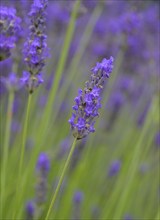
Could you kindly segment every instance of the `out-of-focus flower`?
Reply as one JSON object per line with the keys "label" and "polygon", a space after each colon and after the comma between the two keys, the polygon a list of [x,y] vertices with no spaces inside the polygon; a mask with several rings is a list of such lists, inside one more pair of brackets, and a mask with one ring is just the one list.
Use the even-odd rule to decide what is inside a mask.
{"label": "out-of-focus flower", "polygon": [[101,63],[97,63],[95,67],[93,69],[92,67],[92,72],[90,81],[87,81],[86,84],[84,91],[80,89],[78,93],[79,93],[77,97],[75,99],[75,105],[72,107],[74,112],[73,112],[72,116],[69,121],[70,125],[71,123],[71,128],[73,132],[73,134],[77,139],[81,139],[87,136],[90,132],[94,132],[95,131],[94,126],[95,121],[95,117],[99,116],[98,109],[102,107],[101,106],[100,99],[101,101],[100,95],[104,86],[105,78],[109,78],[110,73],[112,72],[113,66],[113,57],[109,57],[111,58],[109,60],[105,59],[103,59]]}
{"label": "out-of-focus flower", "polygon": [[39,156],[36,167],[37,171],[43,173],[43,172],[48,173],[48,172],[50,169],[50,163],[48,155],[45,153],[41,153]]}
{"label": "out-of-focus flower", "polygon": [[16,16],[16,10],[13,8],[6,7],[2,6],[0,6],[0,61],[1,61],[7,58],[11,55],[11,49],[15,47],[15,44],[18,39],[19,35],[20,37],[21,27],[21,20],[20,18]]}
{"label": "out-of-focus flower", "polygon": [[77,204],[81,203],[83,200],[84,195],[83,194],[81,191],[76,191],[73,198],[73,202]]}
{"label": "out-of-focus flower", "polygon": [[91,219],[95,220],[100,219],[100,208],[98,206],[94,205],[91,210]]}
{"label": "out-of-focus flower", "polygon": [[112,162],[109,167],[108,175],[111,177],[117,175],[120,170],[121,166],[121,162],[118,160],[116,160]]}
{"label": "out-of-focus flower", "polygon": [[25,219],[28,220],[33,220],[35,211],[35,205],[32,201],[28,201],[30,202],[27,202],[25,209],[26,213],[26,215]]}
{"label": "out-of-focus flower", "polygon": [[82,191],[77,191],[74,193],[73,200],[73,209],[72,218],[73,220],[78,219],[76,220],[81,219],[81,205],[83,201],[84,197],[84,195]]}
{"label": "out-of-focus flower", "polygon": [[50,169],[50,161],[48,155],[45,153],[41,153],[38,158],[38,159],[37,163],[36,168],[38,175],[38,181],[36,187],[36,199],[35,197],[36,203],[38,206],[42,204],[46,201],[47,187],[47,176]]}
{"label": "out-of-focus flower", "polygon": [[126,220],[133,220],[133,217],[131,215],[127,214],[126,214],[123,219]]}
{"label": "out-of-focus flower", "polygon": [[30,93],[32,93],[36,87],[40,85],[43,81],[41,72],[45,64],[45,59],[49,56],[48,49],[46,41],[47,37],[45,33],[45,11],[47,6],[48,0],[34,0],[34,2],[32,5],[31,10],[29,14],[31,24],[30,25],[30,33],[28,38],[24,45],[24,51],[23,49],[24,56],[24,60],[27,66],[28,71],[24,71],[23,75],[22,80],[26,85]]}
{"label": "out-of-focus flower", "polygon": [[10,73],[8,77],[1,77],[0,81],[1,80],[3,82],[7,89],[11,91],[11,90],[14,91],[18,90],[19,89],[23,86],[23,82],[19,79],[15,73]]}

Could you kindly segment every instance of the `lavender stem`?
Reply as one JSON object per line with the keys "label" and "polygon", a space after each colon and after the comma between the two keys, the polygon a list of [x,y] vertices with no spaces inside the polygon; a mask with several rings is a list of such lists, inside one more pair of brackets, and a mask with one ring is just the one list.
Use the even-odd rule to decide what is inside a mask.
{"label": "lavender stem", "polygon": [[1,216],[2,214],[3,209],[2,205],[4,204],[3,198],[5,195],[5,191],[6,175],[6,171],[8,162],[8,154],[10,138],[10,134],[12,119],[12,113],[14,97],[14,91],[10,90],[9,93],[8,103],[7,112],[6,123],[6,127],[4,139],[3,157],[2,160],[2,168],[1,185]]}
{"label": "lavender stem", "polygon": [[67,168],[69,164],[75,148],[76,144],[77,138],[75,138],[72,145],[66,161],[63,168],[59,181],[54,194],[51,201],[47,214],[45,218],[45,220],[49,219],[49,217],[51,210],[53,207],[59,191],[63,181],[65,173],[66,173]]}
{"label": "lavender stem", "polygon": [[[18,175],[18,179],[17,184],[18,182],[16,189],[16,194],[15,199],[16,197],[16,202],[19,204],[21,198],[20,197],[21,193],[17,191],[20,191],[21,189],[20,179],[21,179],[23,165],[24,157],[25,148],[27,133],[28,123],[29,119],[29,115],[31,103],[31,99],[32,95],[30,94],[29,93],[28,100],[26,114],[25,120],[24,123],[24,127],[22,135],[22,143],[20,155],[19,170]],[[15,218],[16,212],[14,215],[14,220]]]}

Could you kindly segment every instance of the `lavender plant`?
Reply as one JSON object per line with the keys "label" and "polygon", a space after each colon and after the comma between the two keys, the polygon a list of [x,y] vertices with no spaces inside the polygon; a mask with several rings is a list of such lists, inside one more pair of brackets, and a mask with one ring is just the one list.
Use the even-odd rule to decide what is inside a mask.
{"label": "lavender plant", "polygon": [[[148,219],[159,220],[159,160],[159,90],[159,28],[159,2],[151,0],[145,1],[126,1],[70,0],[54,1],[42,0],[20,1],[2,0],[0,6],[0,101],[0,156],[1,170],[0,219],[24,219],[28,220],[69,219]],[[88,67],[92,66],[96,63],[88,77]],[[73,99],[74,103],[71,111]],[[75,98],[77,88],[78,92]]]}
{"label": "lavender plant", "polygon": [[104,58],[101,63],[97,63],[95,67],[93,68],[92,69],[93,73],[91,77],[90,81],[86,82],[86,87],[84,90],[84,97],[81,89],[79,92],[79,96],[75,98],[76,105],[72,107],[74,111],[75,109],[75,115],[73,112],[72,117],[69,121],[71,125],[71,129],[73,130],[73,135],[75,138],[71,148],[63,169],[57,186],[53,197],[46,216],[46,219],[48,219],[52,208],[55,202],[56,198],[58,194],[64,178],[64,176],[69,164],[76,145],[76,141],[85,137],[91,132],[94,132],[95,130],[93,126],[94,124],[94,118],[99,115],[97,110],[101,107],[100,102],[100,93],[102,90],[104,85],[105,79],[105,78],[109,78],[109,74],[112,72],[113,66],[113,57],[109,57],[111,58],[108,60]]}

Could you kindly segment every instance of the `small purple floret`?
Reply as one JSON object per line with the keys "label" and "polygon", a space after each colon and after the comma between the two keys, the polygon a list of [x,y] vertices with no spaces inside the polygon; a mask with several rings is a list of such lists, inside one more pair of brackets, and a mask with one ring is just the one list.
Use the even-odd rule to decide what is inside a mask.
{"label": "small purple floret", "polygon": [[32,220],[34,216],[35,210],[35,206],[33,202],[32,201],[28,201],[30,202],[27,202],[26,207],[26,220]]}
{"label": "small purple floret", "polygon": [[38,158],[37,165],[36,164],[37,171],[43,171],[48,172],[50,169],[50,161],[48,155],[45,153],[41,153]]}
{"label": "small purple floret", "polygon": [[111,177],[117,175],[120,170],[121,166],[121,162],[118,160],[116,160],[112,162],[109,168],[108,176],[109,175]]}
{"label": "small purple floret", "polygon": [[83,193],[80,191],[76,191],[73,198],[74,203],[76,203],[77,204],[82,202],[84,197]]}

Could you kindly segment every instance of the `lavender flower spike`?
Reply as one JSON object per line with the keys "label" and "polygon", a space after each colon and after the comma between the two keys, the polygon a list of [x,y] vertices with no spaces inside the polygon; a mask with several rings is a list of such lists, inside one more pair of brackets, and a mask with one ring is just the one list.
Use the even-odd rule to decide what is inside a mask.
{"label": "lavender flower spike", "polygon": [[80,89],[77,96],[74,101],[75,101],[75,105],[72,107],[73,109],[72,117],[69,120],[70,125],[73,132],[73,136],[77,138],[77,139],[81,139],[87,136],[90,132],[94,132],[95,130],[94,125],[95,121],[95,117],[99,116],[98,109],[102,108],[101,107],[101,99],[100,97],[105,81],[106,78],[109,78],[110,73],[112,72],[113,66],[113,57],[109,57],[111,58],[109,60],[105,59],[103,59],[101,63],[97,63],[95,67],[91,69],[92,73],[89,81],[86,82],[86,86],[84,90],[84,91]]}
{"label": "lavender flower spike", "polygon": [[27,66],[27,71],[24,71],[23,75],[22,80],[28,88],[30,93],[32,93],[37,86],[39,86],[39,84],[43,83],[42,74],[41,72],[45,64],[45,60],[48,56],[49,55],[46,41],[47,37],[45,33],[45,11],[47,6],[48,0],[34,0],[34,2],[32,5],[30,13],[28,14],[30,18],[31,23],[29,29],[30,27],[30,33],[28,38],[24,45],[24,51],[23,49],[24,56],[24,60]]}
{"label": "lavender flower spike", "polygon": [[18,39],[19,35],[19,34],[21,31],[21,25],[20,27],[21,20],[20,18],[16,16],[16,9],[12,8],[4,7],[5,6],[0,6],[0,61],[7,59],[11,54],[11,49],[15,47],[15,44]]}
{"label": "lavender flower spike", "polygon": [[36,167],[36,169],[38,176],[38,181],[36,187],[36,200],[35,198],[37,206],[41,205],[46,201],[47,187],[47,179],[48,173],[50,169],[50,162],[49,158],[47,154],[42,152],[39,156],[38,159]]}

